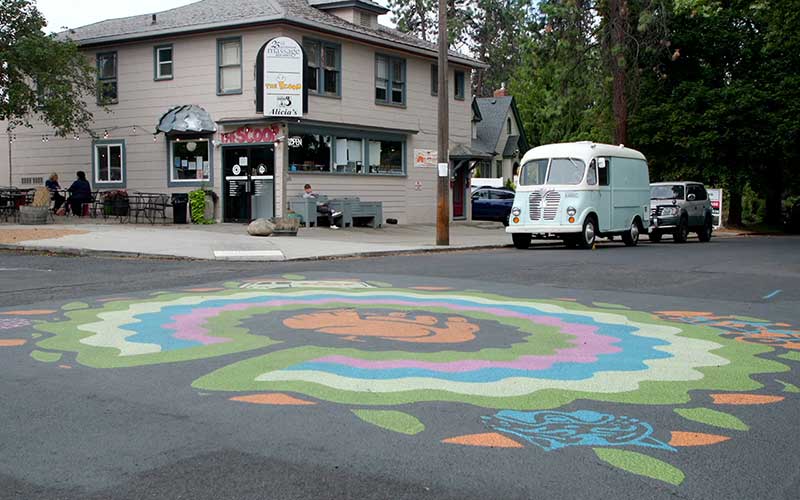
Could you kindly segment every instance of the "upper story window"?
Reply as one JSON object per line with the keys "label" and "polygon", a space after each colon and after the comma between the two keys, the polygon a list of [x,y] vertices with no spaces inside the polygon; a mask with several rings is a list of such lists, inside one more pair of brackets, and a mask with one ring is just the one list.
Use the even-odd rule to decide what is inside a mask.
{"label": "upper story window", "polygon": [[507,118],[507,134],[510,135],[512,134],[512,125],[511,118]]}
{"label": "upper story window", "polygon": [[341,96],[341,45],[317,40],[305,39],[303,43],[307,58],[307,86],[310,93],[329,96]]}
{"label": "upper story window", "polygon": [[438,65],[431,65],[431,96],[438,96]]}
{"label": "upper story window", "polygon": [[117,59],[117,52],[98,53],[96,57],[97,62],[98,86],[98,104],[105,105],[118,103]]}
{"label": "upper story window", "polygon": [[462,71],[454,71],[454,98],[460,100],[464,100],[465,96],[465,73]]}
{"label": "upper story window", "polygon": [[375,96],[376,102],[380,104],[401,105],[405,105],[406,83],[406,64],[404,59],[383,55],[376,55],[375,74]]}
{"label": "upper story window", "polygon": [[172,44],[154,47],[154,80],[167,80],[173,78],[173,49]]}
{"label": "upper story window", "polygon": [[240,37],[218,40],[217,61],[218,72],[217,77],[217,95],[242,94],[242,42]]}

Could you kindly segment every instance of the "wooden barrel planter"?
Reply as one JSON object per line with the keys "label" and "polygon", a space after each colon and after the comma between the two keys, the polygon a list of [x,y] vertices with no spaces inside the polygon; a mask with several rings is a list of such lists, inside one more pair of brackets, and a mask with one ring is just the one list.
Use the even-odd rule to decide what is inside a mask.
{"label": "wooden barrel planter", "polygon": [[45,207],[21,206],[19,209],[19,223],[22,225],[39,225],[47,223],[49,208]]}

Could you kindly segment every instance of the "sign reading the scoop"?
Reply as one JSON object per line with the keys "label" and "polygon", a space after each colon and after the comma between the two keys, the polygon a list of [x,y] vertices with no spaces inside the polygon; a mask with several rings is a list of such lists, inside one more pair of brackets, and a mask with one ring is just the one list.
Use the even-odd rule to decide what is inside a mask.
{"label": "sign reading the scoop", "polygon": [[304,73],[306,65],[304,52],[300,44],[292,38],[280,36],[269,40],[260,50],[257,60],[257,83],[259,87],[257,94],[257,111],[268,117],[299,117],[303,115],[307,106],[307,92],[304,81]]}

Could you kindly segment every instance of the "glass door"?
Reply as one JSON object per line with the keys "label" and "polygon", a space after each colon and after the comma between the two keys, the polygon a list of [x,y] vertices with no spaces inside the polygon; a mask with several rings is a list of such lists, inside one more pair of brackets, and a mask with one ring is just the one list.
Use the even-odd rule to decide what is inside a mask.
{"label": "glass door", "polygon": [[274,147],[270,145],[264,146],[240,147],[223,147],[223,190],[224,222],[249,222],[257,218],[274,218]]}

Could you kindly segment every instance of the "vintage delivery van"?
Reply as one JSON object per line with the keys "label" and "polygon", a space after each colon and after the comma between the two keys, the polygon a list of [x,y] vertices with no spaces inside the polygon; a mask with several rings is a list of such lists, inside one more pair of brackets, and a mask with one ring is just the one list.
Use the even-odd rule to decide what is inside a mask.
{"label": "vintage delivery van", "polygon": [[637,151],[625,147],[587,142],[576,142],[545,145],[529,150],[523,158],[514,202],[506,231],[511,234],[515,247],[521,249],[529,248],[533,236],[554,234],[562,239],[568,247],[591,248],[598,237],[621,236],[626,245],[635,247],[641,234],[646,233],[649,225],[649,172],[645,157]]}

